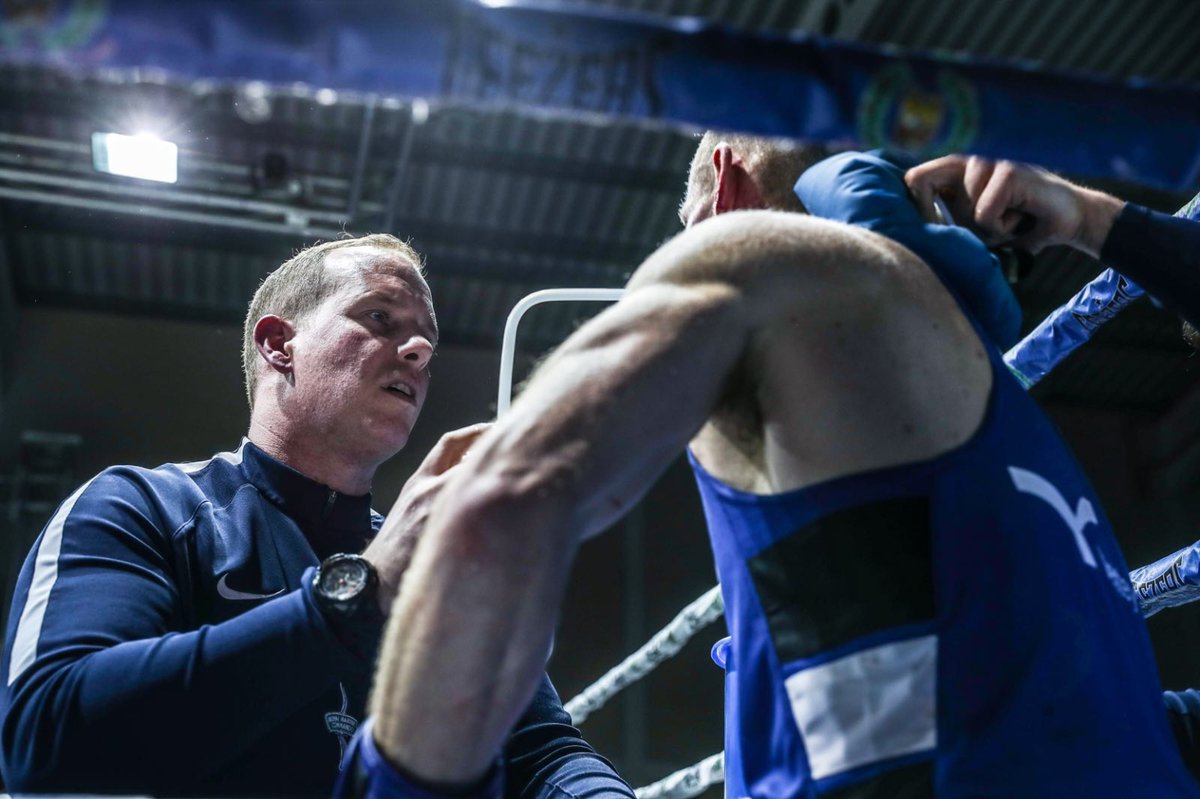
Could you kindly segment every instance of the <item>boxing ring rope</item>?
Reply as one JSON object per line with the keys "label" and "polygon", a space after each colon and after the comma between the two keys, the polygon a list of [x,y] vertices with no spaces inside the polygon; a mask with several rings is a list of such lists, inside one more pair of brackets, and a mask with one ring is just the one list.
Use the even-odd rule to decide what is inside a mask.
{"label": "boxing ring rope", "polygon": [[724,782],[724,752],[718,752],[693,765],[675,772],[659,781],[635,790],[638,799],[689,799],[701,793],[712,785]]}
{"label": "boxing ring rope", "polygon": [[580,724],[593,713],[602,707],[608,700],[630,684],[646,676],[660,664],[678,653],[697,632],[721,617],[725,608],[719,586],[714,586],[679,612],[672,621],[656,633],[649,641],[573,699],[566,703],[565,708],[576,725]]}

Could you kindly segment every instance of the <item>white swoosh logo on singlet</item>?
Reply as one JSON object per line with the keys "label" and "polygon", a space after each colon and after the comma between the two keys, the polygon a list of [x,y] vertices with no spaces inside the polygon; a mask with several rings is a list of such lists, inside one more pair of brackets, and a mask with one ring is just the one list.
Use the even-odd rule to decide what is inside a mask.
{"label": "white swoosh logo on singlet", "polygon": [[227,584],[228,573],[221,575],[217,584],[217,591],[220,596],[226,599],[233,600],[260,600],[272,598],[280,595],[284,593],[285,589],[280,589],[272,594],[263,594],[244,592],[230,588]]}
{"label": "white swoosh logo on singlet", "polygon": [[1086,565],[1098,568],[1096,559],[1083,533],[1084,528],[1089,524],[1098,524],[1098,519],[1091,503],[1087,498],[1081,497],[1073,511],[1059,489],[1039,474],[1026,469],[1010,466],[1008,470],[1015,487],[1019,491],[1037,497],[1047,503],[1071,530],[1081,557]]}

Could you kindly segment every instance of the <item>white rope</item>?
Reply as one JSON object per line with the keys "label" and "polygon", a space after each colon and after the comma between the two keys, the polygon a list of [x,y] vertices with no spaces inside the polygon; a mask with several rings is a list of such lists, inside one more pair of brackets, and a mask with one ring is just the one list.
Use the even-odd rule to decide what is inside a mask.
{"label": "white rope", "polygon": [[691,766],[675,772],[661,780],[646,786],[636,789],[635,793],[638,799],[689,799],[698,795],[712,785],[724,781],[725,777],[723,752],[718,752]]}
{"label": "white rope", "polygon": [[658,632],[643,646],[566,704],[565,708],[576,725],[580,724],[619,691],[648,674],[661,663],[678,653],[692,636],[722,615],[724,608],[721,594],[718,585],[688,605],[665,627]]}

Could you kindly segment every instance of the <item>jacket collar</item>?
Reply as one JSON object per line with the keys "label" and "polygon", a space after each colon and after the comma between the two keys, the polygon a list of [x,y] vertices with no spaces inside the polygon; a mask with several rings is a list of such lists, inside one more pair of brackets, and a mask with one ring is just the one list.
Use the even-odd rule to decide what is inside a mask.
{"label": "jacket collar", "polygon": [[305,475],[270,456],[247,439],[243,439],[241,447],[241,468],[245,478],[273,503],[296,522],[320,558],[341,551],[359,552],[373,534],[371,493],[355,496],[343,494]]}

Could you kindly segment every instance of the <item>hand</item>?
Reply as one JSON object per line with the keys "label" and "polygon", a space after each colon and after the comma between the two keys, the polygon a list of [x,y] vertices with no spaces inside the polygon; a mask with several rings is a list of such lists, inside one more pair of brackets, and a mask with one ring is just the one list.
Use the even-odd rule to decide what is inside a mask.
{"label": "hand", "polygon": [[469,449],[480,436],[490,428],[491,423],[480,423],[444,434],[402,488],[380,531],[362,555],[374,565],[379,577],[379,600],[382,611],[387,614],[397,594],[401,580],[411,560],[414,549],[424,529],[433,505],[453,470],[465,457]]}
{"label": "hand", "polygon": [[933,160],[910,169],[904,179],[926,218],[932,218],[935,195],[943,198],[956,222],[971,228],[990,246],[1009,245],[1036,253],[1046,246],[1064,244],[1097,256],[1123,203],[1109,195],[1077,186],[1056,175],[1040,168],[1008,161],[992,161],[979,157],[954,155]]}

